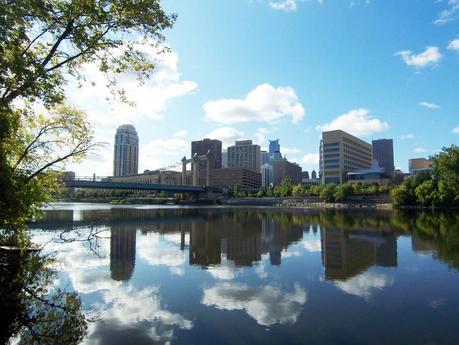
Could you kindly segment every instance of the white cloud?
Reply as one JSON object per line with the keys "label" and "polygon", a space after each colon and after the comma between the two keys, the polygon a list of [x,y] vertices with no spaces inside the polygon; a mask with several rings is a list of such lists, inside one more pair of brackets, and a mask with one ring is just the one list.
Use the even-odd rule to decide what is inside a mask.
{"label": "white cloud", "polygon": [[265,128],[258,128],[255,133],[255,143],[259,144],[260,146],[264,146],[264,145],[267,141],[267,134],[269,134],[269,130]]}
{"label": "white cloud", "polygon": [[401,135],[399,138],[399,139],[404,140],[410,140],[415,138],[415,135],[410,133],[411,134]]}
{"label": "white cloud", "polygon": [[443,56],[440,52],[438,48],[434,46],[427,46],[425,51],[416,55],[409,50],[405,50],[398,52],[393,55],[397,56],[401,56],[404,62],[409,66],[413,66],[418,69],[424,68],[436,64],[441,60]]}
{"label": "white cloud", "polygon": [[453,50],[459,52],[459,38],[457,38],[449,42],[448,47],[449,50]]}
{"label": "white cloud", "polygon": [[373,116],[369,114],[369,109],[354,109],[345,114],[339,116],[333,120],[329,123],[317,126],[315,130],[326,131],[335,130],[340,129],[350,133],[357,136],[365,136],[381,132],[389,128],[388,122],[383,122]]}
{"label": "white cloud", "polygon": [[[126,123],[132,123],[142,118],[157,120],[162,119],[169,102],[176,98],[190,93],[197,90],[197,85],[194,81],[183,80],[178,68],[178,54],[173,50],[161,54],[156,50],[148,46],[139,44],[136,46],[146,54],[148,58],[156,63],[155,70],[150,79],[147,79],[143,85],[139,85],[136,75],[132,73],[126,73],[119,75],[113,75],[109,77],[118,79],[118,85],[126,91],[127,99],[135,103],[134,107],[127,104],[114,100],[106,84],[106,76],[100,72],[95,64],[85,64],[82,69],[82,74],[88,76],[88,79],[81,88],[77,88],[75,83],[70,83],[67,92],[69,101],[87,112],[91,120],[99,127],[106,127],[113,129],[119,125]],[[112,99],[111,103],[106,99]],[[90,83],[94,82],[94,86]]]}
{"label": "white cloud", "polygon": [[293,123],[298,123],[303,117],[305,113],[303,106],[301,105],[295,92],[291,87],[278,87],[276,88],[269,84],[265,83],[257,86],[256,88],[250,91],[245,99],[221,99],[213,101],[209,101],[203,105],[206,120],[214,121],[220,123],[225,124],[255,121],[272,123],[289,117]]}
{"label": "white cloud", "polygon": [[459,125],[453,129],[452,132],[456,134],[459,134]]}
{"label": "white cloud", "polygon": [[366,272],[359,275],[349,279],[345,281],[335,281],[335,285],[340,289],[346,293],[361,297],[367,300],[371,298],[374,293],[379,290],[383,290],[387,286],[393,285],[393,278],[381,273]]}
{"label": "white cloud", "polygon": [[172,274],[183,275],[183,267],[186,262],[185,254],[176,243],[167,241],[163,236],[157,233],[148,233],[148,234],[138,237],[137,242],[138,257],[144,259],[150,266],[167,266]]}
{"label": "white cloud", "polygon": [[[94,304],[95,313],[103,320],[95,323],[91,323],[88,332],[88,336],[83,344],[104,343],[110,343],[110,339],[113,335],[113,329],[118,330],[117,335],[124,336],[119,330],[123,329],[130,330],[129,336],[137,335],[149,338],[154,342],[168,343],[173,339],[175,329],[190,330],[193,326],[193,322],[185,318],[180,314],[171,312],[162,308],[158,287],[149,287],[142,289],[138,289],[130,285],[122,285],[106,291],[102,292],[102,302]],[[131,339],[124,339],[128,341]]]}
{"label": "white cloud", "polygon": [[447,8],[441,11],[438,16],[434,23],[437,24],[445,24],[458,18],[459,8],[459,0],[448,0],[447,7]]}
{"label": "white cloud", "polygon": [[281,147],[281,153],[287,155],[292,154],[296,154],[301,153],[302,150],[298,148]]}
{"label": "white cloud", "polygon": [[432,109],[439,109],[440,107],[440,106],[434,103],[430,102],[420,102],[419,105],[420,105],[427,108]]}
{"label": "white cloud", "polygon": [[270,326],[276,324],[291,324],[295,323],[307,299],[307,295],[304,289],[297,284],[294,285],[294,290],[290,293],[283,293],[280,288],[269,285],[258,287],[250,287],[246,284],[226,283],[220,283],[213,287],[204,289],[202,303],[208,306],[214,306],[219,309],[230,310],[243,310],[259,324],[263,326]]}
{"label": "white cloud", "polygon": [[321,252],[321,243],[320,239],[314,238],[305,238],[302,243],[307,252]]}
{"label": "white cloud", "polygon": [[277,10],[292,11],[296,10],[297,6],[296,0],[279,0],[277,1],[269,1],[268,5],[273,9]]}
{"label": "white cloud", "polygon": [[187,136],[188,132],[188,131],[184,129],[182,130],[177,131],[172,134],[173,137],[182,138]]}
{"label": "white cloud", "polygon": [[214,266],[209,267],[207,270],[215,279],[224,280],[230,280],[234,279],[237,275],[238,269],[234,263],[233,261],[225,260],[223,260],[220,265]]}
{"label": "white cloud", "polygon": [[307,153],[302,157],[300,161],[301,163],[310,165],[319,164],[319,153]]}
{"label": "white cloud", "polygon": [[[152,75],[143,85],[139,85],[135,74],[126,73],[109,77],[118,79],[118,85],[125,90],[128,100],[135,102],[135,107],[114,99],[106,85],[106,76],[100,72],[95,64],[87,64],[82,67],[81,74],[87,76],[87,81],[78,89],[77,82],[71,80],[66,88],[66,94],[70,103],[85,111],[95,130],[95,141],[105,141],[108,137],[110,144],[103,154],[103,160],[86,160],[79,165],[70,167],[80,174],[90,174],[94,171],[98,174],[108,175],[112,173],[113,146],[113,137],[117,126],[127,123],[136,125],[140,121],[158,121],[164,118],[168,105],[178,97],[190,94],[198,89],[198,85],[194,81],[184,80],[178,68],[178,54],[172,50],[159,55],[159,51],[148,46],[137,46],[144,51],[150,60],[155,61],[155,69]],[[160,159],[156,159],[158,165],[165,164]],[[139,154],[145,153],[141,146]],[[150,162],[146,166],[151,168]],[[138,131],[143,129],[137,127]],[[141,158],[140,163],[144,164]]]}
{"label": "white cloud", "polygon": [[235,129],[236,128],[228,127],[221,127],[215,129],[209,133],[204,137],[212,139],[217,139],[222,141],[222,146],[225,147],[230,146],[228,145],[233,145],[236,140],[240,140],[243,139],[244,133]]}
{"label": "white cloud", "polygon": [[413,149],[413,152],[416,153],[424,153],[428,151],[427,149],[421,147],[417,147]]}
{"label": "white cloud", "polygon": [[152,170],[167,167],[176,164],[180,168],[179,163],[183,156],[189,155],[189,142],[180,138],[172,138],[168,139],[155,139],[144,145],[140,145],[139,152],[139,172],[147,169]]}

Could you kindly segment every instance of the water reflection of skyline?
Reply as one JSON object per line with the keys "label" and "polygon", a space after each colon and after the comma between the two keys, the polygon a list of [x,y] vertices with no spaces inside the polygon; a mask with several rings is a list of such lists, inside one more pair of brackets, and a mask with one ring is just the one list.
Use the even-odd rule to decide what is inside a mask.
{"label": "water reflection of skyline", "polygon": [[[56,245],[49,249],[64,251],[56,258],[61,262],[62,284],[68,284],[93,306],[94,310],[103,320],[90,326],[85,344],[108,343],[140,343],[169,342],[190,343],[203,331],[202,319],[209,323],[209,329],[222,327],[221,321],[225,319],[251,334],[258,332],[256,327],[288,332],[307,329],[313,315],[320,313],[332,320],[337,315],[327,315],[326,301],[342,302],[351,308],[345,311],[356,318],[358,308],[372,312],[370,306],[383,301],[396,290],[406,289],[399,273],[407,268],[405,258],[407,247],[422,260],[438,259],[436,243],[425,237],[411,237],[411,242],[397,239],[406,231],[391,224],[392,215],[375,212],[371,217],[345,214],[338,212],[303,212],[268,209],[186,209],[176,210],[119,209],[79,210],[77,216],[71,211],[48,213],[46,220],[33,225],[47,241],[51,237],[58,238],[61,231],[75,229],[83,238],[92,230],[107,229],[97,248],[84,241]],[[314,334],[312,327],[308,332]]]}
{"label": "water reflection of skyline", "polygon": [[112,279],[122,281],[130,280],[135,266],[138,229],[142,236],[150,233],[169,234],[179,234],[180,238],[179,250],[184,251],[188,248],[188,264],[205,268],[222,266],[222,258],[231,262],[237,267],[249,267],[262,260],[263,255],[268,255],[270,265],[279,266],[282,262],[282,254],[290,245],[301,242],[306,233],[320,234],[320,249],[325,280],[345,280],[356,276],[373,266],[390,267],[397,267],[397,233],[384,227],[380,229],[371,229],[363,227],[351,228],[319,224],[321,220],[316,214],[288,215],[275,212],[268,212],[262,217],[254,210],[227,210],[223,212],[216,209],[181,209],[180,210],[115,208],[106,210],[78,210],[77,222],[71,210],[50,211],[46,212],[46,222],[39,224],[44,229],[76,227],[100,225],[108,226],[110,230],[110,270]]}

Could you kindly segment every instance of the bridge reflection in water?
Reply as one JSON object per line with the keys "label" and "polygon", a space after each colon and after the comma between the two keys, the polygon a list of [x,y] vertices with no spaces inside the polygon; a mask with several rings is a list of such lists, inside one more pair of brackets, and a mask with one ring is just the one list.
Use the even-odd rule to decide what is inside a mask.
{"label": "bridge reflection in water", "polygon": [[51,230],[95,228],[110,228],[110,267],[112,279],[124,281],[129,280],[133,274],[136,257],[136,237],[152,232],[162,234],[180,234],[180,251],[189,250],[189,264],[204,268],[221,265],[223,257],[233,262],[236,267],[244,267],[251,266],[262,259],[262,255],[268,255],[270,265],[281,265],[283,254],[291,244],[299,243],[305,235],[311,232],[320,238],[320,249],[326,280],[344,280],[360,274],[372,266],[397,267],[397,233],[389,227],[383,225],[378,228],[367,228],[364,224],[348,226],[331,221],[336,214],[320,212],[298,212],[292,211],[288,213],[273,209],[261,213],[255,209],[230,209],[206,208],[160,209],[112,208],[103,210],[85,210],[79,211],[57,210],[47,211],[43,221],[32,224],[32,228]]}

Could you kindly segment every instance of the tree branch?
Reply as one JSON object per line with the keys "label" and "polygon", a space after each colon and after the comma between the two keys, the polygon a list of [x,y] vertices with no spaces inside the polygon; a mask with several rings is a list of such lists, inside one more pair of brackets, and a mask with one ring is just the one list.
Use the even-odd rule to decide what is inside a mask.
{"label": "tree branch", "polygon": [[84,143],[79,143],[73,150],[66,155],[65,156],[59,157],[52,161],[46,164],[32,174],[26,178],[26,183],[27,183],[35,177],[50,167],[71,157],[84,153],[88,151],[93,147],[94,147],[98,144],[95,143],[91,144],[82,148],[80,148],[83,144]]}

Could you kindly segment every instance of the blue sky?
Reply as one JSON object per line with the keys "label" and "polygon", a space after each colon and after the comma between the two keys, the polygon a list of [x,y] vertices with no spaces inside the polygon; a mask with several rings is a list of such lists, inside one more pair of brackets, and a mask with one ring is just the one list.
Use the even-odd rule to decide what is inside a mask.
{"label": "blue sky", "polygon": [[237,139],[251,139],[267,148],[267,139],[280,139],[281,150],[289,160],[298,162],[307,171],[317,166],[319,138],[322,129],[342,128],[368,141],[380,138],[394,138],[395,165],[406,171],[409,158],[429,156],[443,147],[459,143],[459,0],[306,0],[302,1],[288,0],[210,0],[188,1],[163,1],[164,8],[179,15],[174,28],[165,32],[171,52],[159,58],[157,73],[149,83],[140,88],[127,78],[124,82],[137,104],[136,108],[104,102],[102,83],[92,91],[69,89],[69,101],[87,111],[94,124],[97,139],[109,143],[106,148],[79,165],[70,167],[79,174],[111,175],[112,169],[112,145],[115,128],[120,124],[131,123],[137,128],[140,138],[140,170],[159,168],[190,154],[190,141],[210,137],[223,140],[225,146]]}

